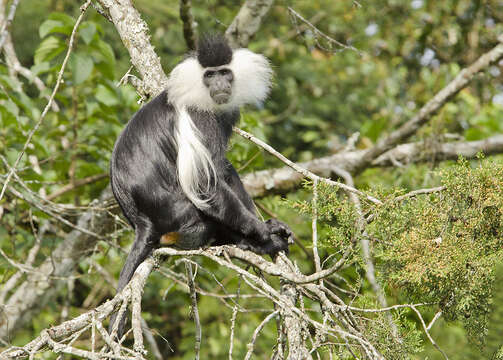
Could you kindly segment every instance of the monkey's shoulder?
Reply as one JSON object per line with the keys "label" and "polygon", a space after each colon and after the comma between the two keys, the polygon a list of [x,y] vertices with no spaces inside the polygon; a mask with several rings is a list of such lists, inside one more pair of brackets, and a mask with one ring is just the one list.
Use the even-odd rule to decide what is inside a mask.
{"label": "monkey's shoulder", "polygon": [[138,157],[142,154],[151,154],[155,148],[160,149],[162,153],[172,154],[176,153],[176,147],[173,136],[176,122],[176,114],[172,105],[167,102],[166,92],[163,92],[155,98],[140,108],[129,121],[118,138],[114,147],[112,158],[122,157],[126,160]]}

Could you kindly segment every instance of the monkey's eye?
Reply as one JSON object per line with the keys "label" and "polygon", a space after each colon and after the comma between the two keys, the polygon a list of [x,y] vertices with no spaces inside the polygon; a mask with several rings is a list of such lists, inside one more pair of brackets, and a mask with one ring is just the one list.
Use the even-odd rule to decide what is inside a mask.
{"label": "monkey's eye", "polygon": [[218,72],[222,75],[227,75],[231,73],[232,72],[228,69],[222,69]]}
{"label": "monkey's eye", "polygon": [[204,77],[209,78],[213,77],[214,75],[215,77],[216,72],[214,71],[207,71],[206,73],[205,71]]}

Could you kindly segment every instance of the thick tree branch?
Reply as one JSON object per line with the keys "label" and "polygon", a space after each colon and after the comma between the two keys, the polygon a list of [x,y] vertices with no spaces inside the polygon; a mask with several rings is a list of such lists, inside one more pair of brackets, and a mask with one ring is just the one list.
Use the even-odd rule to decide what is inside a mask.
{"label": "thick tree branch", "polygon": [[167,77],[162,69],[160,60],[149,41],[148,28],[138,12],[134,7],[130,0],[97,0],[108,12],[121,38],[131,57],[131,62],[140,74],[142,79],[142,92],[153,96],[161,92],[165,89],[167,81]]}
{"label": "thick tree branch", "polygon": [[262,19],[273,4],[274,0],[247,0],[243,5],[227,30],[225,34],[231,46],[235,48],[246,47],[253,36],[259,29]]}
{"label": "thick tree branch", "polygon": [[[454,160],[461,156],[470,159],[474,158],[481,152],[487,155],[503,153],[503,135],[496,135],[484,140],[465,142],[456,142],[439,144],[432,148],[428,148],[422,143],[414,143],[399,145],[395,148],[383,154],[369,164],[370,167],[380,167],[395,166],[397,161],[405,164],[436,160]],[[281,168],[259,171],[242,176],[242,180],[247,190],[254,198],[258,198],[277,193],[287,193],[299,187],[304,177],[302,174],[286,166]],[[351,173],[355,171],[360,160],[365,155],[365,150],[355,150],[320,158],[307,162],[297,164],[321,177],[330,177],[335,173],[334,165]]]}

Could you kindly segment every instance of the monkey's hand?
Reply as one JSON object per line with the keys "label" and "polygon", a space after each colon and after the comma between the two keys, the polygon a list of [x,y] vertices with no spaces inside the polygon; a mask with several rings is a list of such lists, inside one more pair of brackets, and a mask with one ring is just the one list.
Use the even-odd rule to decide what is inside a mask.
{"label": "monkey's hand", "polygon": [[290,245],[294,243],[294,234],[293,232],[288,225],[276,219],[269,219],[265,222],[268,227],[271,233],[280,237],[284,240],[286,240],[287,244]]}
{"label": "monkey's hand", "polygon": [[258,254],[267,254],[274,258],[279,252],[283,251],[288,254],[288,246],[294,242],[294,234],[287,224],[275,219],[270,219],[263,223],[266,229],[265,233],[260,242],[254,241],[244,238],[237,242],[236,245],[242,249],[246,250],[250,250]]}

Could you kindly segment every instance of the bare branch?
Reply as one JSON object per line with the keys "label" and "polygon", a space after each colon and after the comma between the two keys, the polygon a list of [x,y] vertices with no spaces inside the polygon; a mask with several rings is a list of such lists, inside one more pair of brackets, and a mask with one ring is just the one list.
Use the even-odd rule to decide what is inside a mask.
{"label": "bare branch", "polygon": [[318,238],[317,225],[318,215],[317,211],[318,203],[318,180],[314,180],[313,185],[313,194],[312,205],[313,209],[312,224],[312,232],[313,254],[316,272],[321,271],[321,265],[320,258],[318,252]]}
{"label": "bare branch", "polygon": [[3,23],[1,28],[0,31],[0,49],[2,48],[6,39],[8,35],[8,28],[13,20],[16,12],[17,7],[20,1],[21,0],[14,0],[11,5],[8,16],[7,17]]}
{"label": "bare branch", "polygon": [[435,315],[429,324],[428,323],[427,330],[429,331],[437,320],[439,319],[442,314],[442,310],[439,310]]}
{"label": "bare branch", "polygon": [[343,183],[338,182],[325,178],[319,176],[297,164],[288,159],[266,143],[250,134],[238,128],[234,127],[233,130],[240,135],[254,143],[279,159],[297,172],[308,178],[313,181],[323,182],[332,186],[338,187],[342,189],[358,195],[375,204],[382,204],[381,201],[354,188]]}
{"label": "bare branch", "polygon": [[195,352],[195,359],[199,360],[201,344],[202,334],[201,326],[198,309],[197,302],[197,295],[195,290],[194,281],[194,276],[192,270],[192,266],[189,262],[185,262],[185,266],[187,274],[187,278],[190,292],[191,304],[191,312],[194,319],[195,327],[195,340],[194,344]]}
{"label": "bare branch", "polygon": [[180,17],[183,23],[183,32],[185,41],[189,50],[195,50],[196,46],[196,37],[193,26],[194,25],[194,21],[191,10],[191,0],[180,0]]}
{"label": "bare branch", "polygon": [[415,116],[385,138],[380,140],[374,147],[368,150],[356,165],[356,172],[361,171],[373,162],[377,157],[411,136],[423,125],[435,115],[441,107],[461,90],[467,86],[477,73],[484,70],[492,64],[503,58],[503,44],[499,44],[488,52],[484,54],[470,66],[461,70],[457,76],[446,86],[424,105]]}
{"label": "bare branch", "polygon": [[[77,351],[57,342],[91,326],[93,319],[101,322],[112,314],[113,311],[122,303],[131,299],[133,289],[143,289],[145,285],[146,280],[156,264],[156,260],[150,257],[138,267],[132,279],[126,288],[112,299],[94,309],[83,314],[73,319],[66,321],[59,325],[55,326],[43,331],[40,336],[21,348],[10,348],[0,353],[1,358],[9,359],[25,357],[33,352],[37,352],[46,345],[56,350],[66,352],[78,356],[90,358],[100,358],[97,353],[95,357],[91,352],[82,353],[82,349]],[[107,357],[116,358],[120,357],[107,355]]]}
{"label": "bare branch", "polygon": [[52,200],[66,193],[74,190],[79,187],[87,185],[98,181],[107,178],[109,174],[107,173],[101,173],[103,174],[98,174],[87,177],[82,179],[78,179],[71,183],[66,185],[55,191],[47,196],[47,200]]}
{"label": "bare branch", "polygon": [[[433,149],[426,149],[423,143],[402,144],[378,157],[369,165],[373,167],[381,167],[394,166],[389,156],[407,163],[412,163],[429,161],[433,158],[439,160],[455,160],[462,156],[468,159],[476,158],[477,154],[481,152],[487,155],[503,153],[503,135],[495,135],[484,140],[464,142],[456,142],[439,144]],[[277,193],[287,193],[296,189],[301,185],[304,175],[288,166],[280,168],[259,171],[242,176],[242,180],[247,190],[253,198],[258,198]],[[333,175],[334,166],[345,170],[350,173],[354,173],[358,164],[365,153],[365,149],[356,151],[344,152],[302,163],[297,163],[297,165],[321,177],[329,177]]]}
{"label": "bare branch", "polygon": [[425,189],[421,189],[415,190],[403,195],[397,197],[392,200],[396,202],[397,202],[419,195],[432,193],[439,192],[445,190],[445,186],[440,186],[438,187]]}
{"label": "bare branch", "polygon": [[251,341],[247,344],[248,350],[245,356],[245,360],[249,360],[251,358],[256,340],[260,332],[268,322],[278,315],[279,311],[278,309],[270,314],[265,318],[264,319],[255,330],[252,337]]}
{"label": "bare branch", "polygon": [[219,256],[222,251],[227,252],[231,257],[239,259],[252,264],[265,273],[275,276],[280,276],[289,281],[298,284],[302,284],[315,282],[330,276],[340,269],[347,258],[348,253],[346,253],[330,268],[308,275],[304,275],[299,273],[295,274],[290,272],[286,273],[279,267],[273,263],[267,261],[262,257],[252,252],[243,250],[232,246],[219,246],[206,249],[186,250],[179,250],[172,248],[161,248],[154,251],[162,256],[173,256],[177,255],[186,256],[199,256],[203,255],[222,265],[227,267],[228,264],[222,260]]}
{"label": "bare branch", "polygon": [[136,286],[132,286],[131,300],[132,308],[132,312],[131,321],[133,333],[134,340],[134,344],[133,348],[135,352],[142,355],[146,355],[146,351],[143,344],[143,337],[141,311],[141,302],[143,290],[143,287]]}
{"label": "bare branch", "polygon": [[427,327],[421,314],[414,305],[411,305],[410,307],[417,315],[419,319],[428,338],[434,347],[443,355],[446,360],[448,360],[448,357],[444,351],[439,347],[431,336]]}
{"label": "bare branch", "polygon": [[[336,45],[334,46],[338,48],[344,50],[351,50],[356,52],[360,55],[362,54],[359,50],[350,45],[344,44],[331,37],[327,35],[321,31],[308,20],[301,15],[290,7],[287,8],[291,16],[296,27],[298,28],[296,20],[299,19],[312,30],[315,36],[323,38],[327,42],[331,45]],[[332,50],[330,49],[325,49],[319,42],[318,46],[324,50]]]}
{"label": "bare branch", "polygon": [[251,38],[259,29],[262,19],[269,10],[275,0],[247,0],[243,5],[238,13],[226,31],[225,35],[228,40],[230,45],[235,48],[247,46]]}
{"label": "bare branch", "polygon": [[166,88],[167,78],[162,69],[159,58],[149,40],[148,27],[132,4],[131,0],[98,0],[102,7],[108,11],[109,15],[115,26],[124,45],[130,54],[131,62],[135,67],[141,76],[142,80],[143,92],[152,96],[158,94]]}

